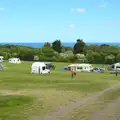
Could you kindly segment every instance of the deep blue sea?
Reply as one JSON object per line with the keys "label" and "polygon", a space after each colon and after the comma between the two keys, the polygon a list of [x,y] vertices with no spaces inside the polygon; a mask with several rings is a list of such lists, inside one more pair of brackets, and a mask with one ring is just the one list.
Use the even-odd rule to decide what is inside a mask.
{"label": "deep blue sea", "polygon": [[[10,44],[19,45],[32,47],[36,48],[40,48],[45,44],[43,43],[0,43],[1,44]],[[88,44],[96,44],[97,45],[106,44],[118,46],[120,47],[120,43],[85,43]],[[67,46],[73,47],[75,43],[64,43],[66,42],[62,43],[62,45]]]}

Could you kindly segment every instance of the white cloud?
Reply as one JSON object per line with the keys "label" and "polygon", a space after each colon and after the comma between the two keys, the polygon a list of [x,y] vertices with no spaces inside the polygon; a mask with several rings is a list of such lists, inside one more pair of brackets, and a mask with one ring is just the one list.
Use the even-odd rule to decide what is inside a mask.
{"label": "white cloud", "polygon": [[101,8],[105,8],[106,6],[106,4],[100,4],[99,7]]}
{"label": "white cloud", "polygon": [[86,10],[83,8],[78,8],[77,7],[76,12],[84,12]]}
{"label": "white cloud", "polygon": [[4,8],[0,8],[0,11],[6,10]]}
{"label": "white cloud", "polygon": [[75,25],[73,24],[69,24],[68,27],[72,29],[76,28],[75,27]]}
{"label": "white cloud", "polygon": [[72,8],[72,10],[71,8],[72,12],[85,12],[85,9],[83,8]]}

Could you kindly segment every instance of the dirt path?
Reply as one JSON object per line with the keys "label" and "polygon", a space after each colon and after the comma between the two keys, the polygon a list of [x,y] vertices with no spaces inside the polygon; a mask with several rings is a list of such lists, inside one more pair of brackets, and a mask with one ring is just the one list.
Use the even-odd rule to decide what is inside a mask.
{"label": "dirt path", "polygon": [[[72,102],[72,103],[65,106],[63,106],[56,111],[54,112],[49,113],[45,116],[41,118],[38,116],[33,117],[29,120],[56,120],[60,117],[64,116],[66,113],[70,112],[74,109],[80,107],[86,103],[91,100],[96,100],[97,98],[105,93],[110,91],[115,88],[120,86],[120,84],[116,84],[118,85],[114,85],[113,87],[105,89],[104,91],[90,95],[86,98],[82,99],[78,99]],[[93,115],[94,120],[99,120],[95,118],[97,117],[95,116],[98,116],[98,113],[94,114],[96,115]],[[106,118],[105,120],[107,120]]]}
{"label": "dirt path", "polygon": [[120,98],[116,99],[118,100],[115,100],[108,104],[107,105],[104,110],[94,113],[92,117],[92,120],[120,120],[120,106],[119,108],[120,104]]}

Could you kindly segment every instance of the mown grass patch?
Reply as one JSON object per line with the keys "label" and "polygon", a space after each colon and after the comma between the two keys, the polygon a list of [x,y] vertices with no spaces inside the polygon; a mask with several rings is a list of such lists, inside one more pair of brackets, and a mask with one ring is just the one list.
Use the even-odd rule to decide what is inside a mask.
{"label": "mown grass patch", "polygon": [[11,116],[16,113],[18,114],[20,111],[24,111],[24,107],[25,107],[33,102],[33,98],[29,97],[30,96],[16,95],[3,95],[5,96],[1,95],[0,96],[0,120],[8,120],[10,118],[12,119],[15,120],[14,116],[13,118],[11,118]]}

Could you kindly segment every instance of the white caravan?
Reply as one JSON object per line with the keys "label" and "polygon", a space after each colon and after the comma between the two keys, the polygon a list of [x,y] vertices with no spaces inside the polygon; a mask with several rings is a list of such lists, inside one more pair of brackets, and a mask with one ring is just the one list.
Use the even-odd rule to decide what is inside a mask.
{"label": "white caravan", "polygon": [[31,67],[31,73],[41,74],[45,74],[50,73],[50,70],[46,68],[46,67],[45,63],[41,62],[34,62]]}
{"label": "white caravan", "polygon": [[86,64],[82,63],[84,64],[72,64],[68,66],[70,71],[71,70],[72,70],[80,72],[90,72],[91,68],[92,70],[93,68],[91,64]]}
{"label": "white caravan", "polygon": [[0,57],[0,62],[1,62],[5,61],[2,59],[5,57],[1,56]]}
{"label": "white caravan", "polygon": [[21,62],[19,58],[11,58],[7,61],[10,63],[16,64],[20,64]]}
{"label": "white caravan", "polygon": [[111,67],[112,70],[120,70],[120,63],[114,63],[116,64],[112,64]]}

